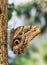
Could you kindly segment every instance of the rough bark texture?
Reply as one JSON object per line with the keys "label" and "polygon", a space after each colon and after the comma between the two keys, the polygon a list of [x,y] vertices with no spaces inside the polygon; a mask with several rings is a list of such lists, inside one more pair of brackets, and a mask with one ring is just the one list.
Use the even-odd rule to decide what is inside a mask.
{"label": "rough bark texture", "polygon": [[8,57],[7,44],[7,0],[0,0],[0,65],[8,65]]}

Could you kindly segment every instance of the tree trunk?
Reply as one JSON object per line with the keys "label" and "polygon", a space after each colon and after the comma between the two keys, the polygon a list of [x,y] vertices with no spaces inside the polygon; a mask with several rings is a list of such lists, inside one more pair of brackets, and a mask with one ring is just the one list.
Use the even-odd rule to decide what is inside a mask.
{"label": "tree trunk", "polygon": [[8,57],[7,44],[7,19],[8,21],[7,17],[8,19],[7,14],[7,0],[0,0],[0,65],[8,65]]}

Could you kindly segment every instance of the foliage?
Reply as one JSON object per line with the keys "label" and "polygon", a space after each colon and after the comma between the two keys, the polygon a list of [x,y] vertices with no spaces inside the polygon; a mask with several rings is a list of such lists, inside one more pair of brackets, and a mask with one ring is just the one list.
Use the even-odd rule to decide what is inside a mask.
{"label": "foliage", "polygon": [[40,48],[41,48],[40,53],[40,54],[42,57],[43,61],[47,64],[47,41],[43,42],[43,43]]}
{"label": "foliage", "polygon": [[8,20],[10,20],[12,16],[12,12],[14,11],[14,4],[12,3],[13,4],[8,4]]}
{"label": "foliage", "polygon": [[[13,4],[13,3],[8,5],[8,20],[10,20],[12,16],[12,12],[15,11],[19,17],[20,16],[22,15],[22,14],[26,16],[26,21],[27,19],[28,24],[33,24],[40,23],[41,25],[42,20],[41,22],[41,18],[44,17],[45,21],[45,25],[41,28],[42,32],[41,30],[42,33],[46,31],[45,30],[47,27],[47,13],[44,12],[44,14],[41,10],[41,6],[40,8],[38,4],[36,3],[38,2],[32,2],[34,3],[29,2],[31,3],[22,4],[24,5],[19,5],[17,6]],[[35,8],[37,13],[36,13],[35,17],[32,17],[30,13],[30,11],[34,8]]]}
{"label": "foliage", "polygon": [[[32,45],[31,44],[23,55],[21,55],[17,56],[14,60],[13,65],[32,65],[30,64],[35,65],[37,64],[37,59],[36,58],[32,58],[30,55],[30,51],[35,52],[36,54],[37,50],[36,47]],[[32,46],[33,46],[33,47],[32,48]]]}
{"label": "foliage", "polygon": [[[44,63],[44,65],[47,65],[47,41],[45,41],[44,43],[41,44],[40,49],[38,47],[35,47],[33,44],[32,45],[30,44],[30,46],[27,48],[26,52],[23,55],[18,55],[18,56],[16,56],[16,58],[13,60],[13,64],[12,65],[38,65],[38,63],[42,60],[42,63]],[[36,53],[37,54],[40,56],[40,59],[38,60],[38,58],[32,56],[32,53],[34,54]],[[32,48],[34,48],[32,49]],[[36,50],[34,51],[34,50]],[[33,47],[32,46],[33,46]],[[41,50],[40,50],[41,49]],[[32,51],[32,52],[31,51]]]}
{"label": "foliage", "polygon": [[[42,10],[40,6],[40,4],[39,4],[35,1],[33,2],[28,3],[21,5],[19,5],[17,6],[12,3],[13,4],[8,4],[8,20],[10,20],[12,16],[12,12],[15,11],[20,18],[21,15],[25,15],[26,22],[28,22],[28,24],[31,24],[29,25],[33,24],[33,25],[37,24],[41,24],[42,21],[40,20],[42,16],[45,20],[45,24],[41,29],[41,33],[47,32],[47,12],[42,12]],[[27,49],[25,53],[25,54],[17,56],[16,57],[13,61],[13,64],[10,65],[39,65],[37,63],[42,60],[42,61],[44,64],[45,65],[47,65],[47,41],[44,42],[40,44],[42,45],[38,48],[39,47],[35,47],[35,45],[31,44]],[[30,15],[30,12],[34,7],[36,9],[36,13],[35,17],[32,17],[31,13]],[[33,57],[32,56],[32,52],[34,54],[38,54],[41,58],[38,62],[38,59]],[[43,65],[43,64],[42,64],[42,65]]]}

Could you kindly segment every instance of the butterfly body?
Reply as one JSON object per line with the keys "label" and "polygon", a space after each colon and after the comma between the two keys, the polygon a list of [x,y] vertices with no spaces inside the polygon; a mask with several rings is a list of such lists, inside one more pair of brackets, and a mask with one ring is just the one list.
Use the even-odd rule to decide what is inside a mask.
{"label": "butterfly body", "polygon": [[34,37],[40,33],[40,29],[36,26],[32,26],[29,25],[25,26],[21,26],[15,29],[13,29],[11,30],[10,39],[10,43],[11,49],[15,52],[13,53],[20,54],[24,53],[24,52],[26,49],[29,43],[29,41],[31,41]]}

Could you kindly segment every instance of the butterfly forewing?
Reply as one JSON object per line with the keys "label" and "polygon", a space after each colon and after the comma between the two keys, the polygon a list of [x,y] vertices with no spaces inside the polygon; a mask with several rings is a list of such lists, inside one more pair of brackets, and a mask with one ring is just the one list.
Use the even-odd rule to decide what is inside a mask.
{"label": "butterfly forewing", "polygon": [[22,26],[15,28],[17,29],[13,29],[11,30],[10,39],[10,43],[11,49],[15,52],[13,53],[20,54],[24,53],[24,52],[26,49],[30,40],[31,40],[40,33],[40,31],[39,27],[35,26],[32,26],[28,25],[26,26]]}

